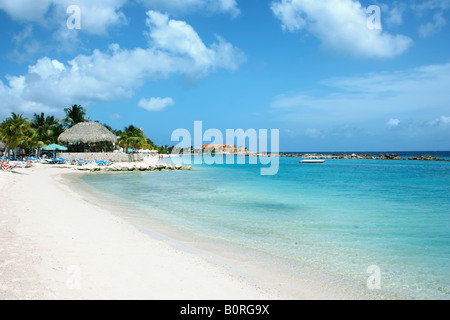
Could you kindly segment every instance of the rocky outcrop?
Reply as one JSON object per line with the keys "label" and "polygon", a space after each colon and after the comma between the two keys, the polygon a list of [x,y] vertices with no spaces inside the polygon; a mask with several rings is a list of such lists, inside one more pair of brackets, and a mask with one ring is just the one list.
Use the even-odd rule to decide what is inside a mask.
{"label": "rocky outcrop", "polygon": [[416,157],[408,158],[408,160],[417,161],[447,161],[449,160],[442,159],[438,157],[434,157],[427,155],[424,155]]}
{"label": "rocky outcrop", "polygon": [[363,159],[386,160],[404,160],[427,161],[450,161],[436,157],[433,157],[426,155],[419,156],[406,159],[399,156],[395,154],[381,154],[377,156],[374,156],[370,154],[309,154],[290,154],[280,153],[279,156],[282,157],[296,158],[309,159]]}
{"label": "rocky outcrop", "polygon": [[139,171],[143,172],[148,171],[160,171],[167,170],[169,171],[192,170],[192,166],[187,166],[185,167],[180,164],[175,165],[167,164],[157,164],[135,163],[118,163],[108,166],[96,165],[92,165],[78,166],[74,167],[75,170],[96,172],[100,171],[111,172],[126,172]]}
{"label": "rocky outcrop", "polygon": [[403,160],[403,158],[395,154],[383,154],[379,155],[376,159],[381,160]]}

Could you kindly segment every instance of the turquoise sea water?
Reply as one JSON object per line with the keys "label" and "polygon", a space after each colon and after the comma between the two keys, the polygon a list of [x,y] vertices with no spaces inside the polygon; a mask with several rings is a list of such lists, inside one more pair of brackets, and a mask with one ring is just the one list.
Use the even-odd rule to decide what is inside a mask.
{"label": "turquoise sea water", "polygon": [[167,224],[181,231],[200,237],[208,242],[233,246],[284,263],[294,275],[305,270],[314,270],[325,279],[333,279],[344,286],[365,288],[368,277],[367,267],[376,266],[380,269],[381,290],[369,291],[385,298],[426,299],[450,299],[450,162],[383,161],[379,160],[327,160],[324,164],[304,165],[294,158],[280,158],[280,171],[275,176],[261,176],[259,165],[194,165],[194,171],[133,173],[110,173],[83,175],[82,179],[87,185],[113,196],[137,218]]}

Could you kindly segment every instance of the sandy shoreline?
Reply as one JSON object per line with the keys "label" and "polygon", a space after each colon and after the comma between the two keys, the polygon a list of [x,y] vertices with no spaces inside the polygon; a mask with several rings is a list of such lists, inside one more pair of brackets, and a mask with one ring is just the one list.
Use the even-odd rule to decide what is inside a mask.
{"label": "sandy shoreline", "polygon": [[237,256],[234,248],[223,246],[194,243],[174,235],[173,230],[167,233],[165,227],[157,224],[146,225],[129,218],[123,208],[108,199],[103,195],[81,186],[71,175],[94,174],[51,165],[36,164],[34,168],[17,168],[12,172],[0,172],[0,197],[3,201],[0,207],[0,300],[21,299],[58,299],[114,300],[118,299],[161,300],[271,300],[324,299],[340,300],[378,298],[371,295],[362,287],[355,291],[340,285],[337,279],[319,280],[314,275],[314,270],[305,270],[293,277],[279,264],[272,265],[254,260],[249,252]]}
{"label": "sandy shoreline", "polygon": [[191,300],[218,299],[280,299],[276,292],[267,292],[233,275],[223,266],[213,264],[203,256],[177,249],[165,242],[154,239],[140,232],[128,222],[91,203],[59,181],[58,176],[68,171],[50,166],[38,165],[28,169],[15,169],[13,173],[0,172],[0,193],[2,201],[0,212],[0,300],[9,299],[185,299]]}

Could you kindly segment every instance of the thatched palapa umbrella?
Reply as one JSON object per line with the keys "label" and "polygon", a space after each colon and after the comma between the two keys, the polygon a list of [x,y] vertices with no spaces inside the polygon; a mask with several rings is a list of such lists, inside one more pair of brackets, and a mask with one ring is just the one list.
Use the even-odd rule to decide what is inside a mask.
{"label": "thatched palapa umbrella", "polygon": [[102,125],[96,122],[83,122],[77,124],[71,128],[68,129],[61,134],[58,139],[59,143],[77,144],[84,143],[82,144],[105,142],[117,143],[117,138],[115,135]]}

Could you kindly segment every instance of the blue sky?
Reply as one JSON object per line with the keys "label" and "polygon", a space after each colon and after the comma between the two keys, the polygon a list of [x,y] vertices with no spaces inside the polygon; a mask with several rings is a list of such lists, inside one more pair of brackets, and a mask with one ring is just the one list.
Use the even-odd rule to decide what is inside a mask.
{"label": "blue sky", "polygon": [[[89,117],[118,129],[130,124],[143,128],[146,135],[159,144],[177,144],[170,141],[171,133],[180,127],[193,131],[194,121],[203,121],[203,129],[280,129],[280,151],[371,151],[450,150],[450,0],[401,1],[309,0],[78,0],[0,0],[0,119],[14,112],[23,113],[30,118],[36,111],[63,118],[63,109],[73,104],[80,104],[87,109]],[[367,21],[371,17],[366,8],[372,5],[380,7],[382,29],[368,28]],[[67,8],[72,5],[80,7],[81,29],[69,29]]]}

